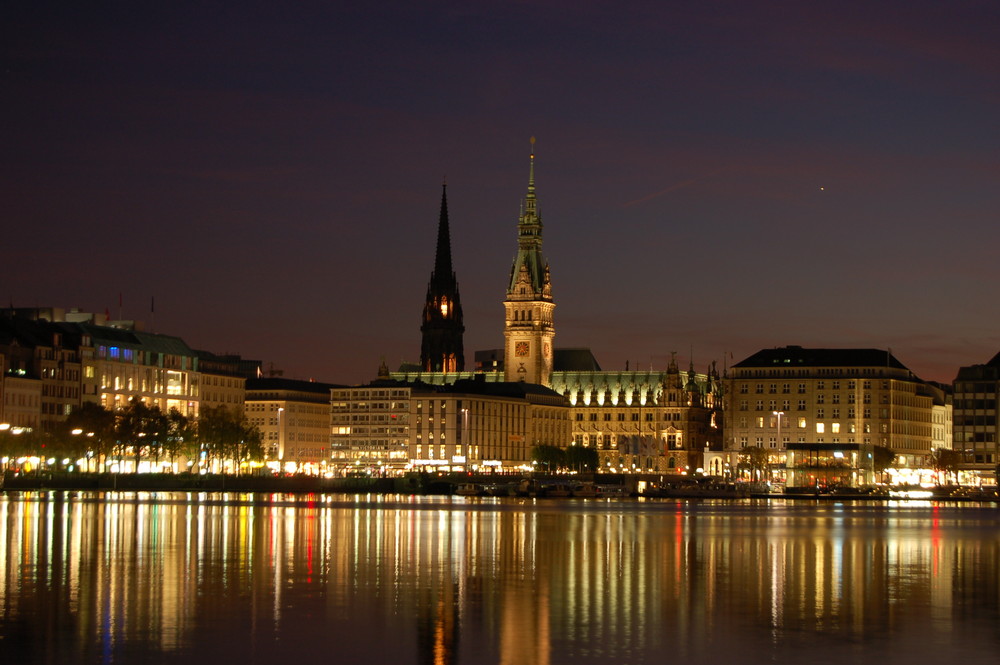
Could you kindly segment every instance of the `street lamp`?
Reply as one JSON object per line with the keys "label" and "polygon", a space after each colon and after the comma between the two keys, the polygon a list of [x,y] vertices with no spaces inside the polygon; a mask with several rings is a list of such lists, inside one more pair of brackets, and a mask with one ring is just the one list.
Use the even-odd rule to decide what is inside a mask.
{"label": "street lamp", "polygon": [[283,464],[284,460],[284,442],[283,419],[283,412],[285,411],[284,407],[279,407],[277,411],[278,439],[278,455],[279,463]]}
{"label": "street lamp", "polygon": [[772,413],[776,416],[777,434],[777,446],[779,450],[784,446],[782,446],[781,431],[781,420],[784,413],[783,411],[773,411]]}
{"label": "street lamp", "polygon": [[469,408],[461,408],[462,418],[462,428],[460,433],[458,455],[465,455],[467,469],[471,462],[471,446],[468,440],[468,436]]}

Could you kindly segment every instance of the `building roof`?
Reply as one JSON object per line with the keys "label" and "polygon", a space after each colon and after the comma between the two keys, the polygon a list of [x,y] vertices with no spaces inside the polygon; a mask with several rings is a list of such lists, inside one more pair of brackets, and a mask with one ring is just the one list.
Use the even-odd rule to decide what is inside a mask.
{"label": "building roof", "polygon": [[554,351],[553,362],[553,371],[558,372],[598,372],[602,371],[597,360],[589,348],[556,348]]}
{"label": "building roof", "polygon": [[[562,403],[566,401],[564,396],[556,391],[541,385],[519,382],[510,382],[496,381],[497,373],[480,373],[473,375],[468,375],[445,384],[425,382],[418,377],[378,379],[363,386],[355,386],[355,388],[408,387],[419,393],[480,395],[486,397],[525,399],[529,401],[549,401],[554,400]],[[434,378],[441,373],[426,373]]]}
{"label": "building roof", "polygon": [[330,389],[346,387],[341,385],[306,380],[292,379],[281,377],[263,377],[247,379],[246,384],[246,390],[249,400],[249,393],[264,391],[295,391],[329,395]]}
{"label": "building roof", "polygon": [[519,398],[544,397],[553,397],[563,400],[563,395],[549,388],[536,384],[521,382],[491,382],[474,379],[460,379],[447,388],[449,392],[489,396]]}
{"label": "building roof", "polygon": [[60,347],[75,349],[79,347],[82,335],[80,330],[75,324],[57,323],[42,319],[33,319],[10,316],[0,316],[0,344],[5,345],[15,343],[26,348],[47,347],[56,346],[54,335],[58,334],[62,339]]}
{"label": "building roof", "polygon": [[889,350],[879,349],[850,349],[804,348],[800,346],[789,346],[762,350],[732,366],[736,368],[854,367],[885,367],[908,370]]}
{"label": "building roof", "polygon": [[184,340],[176,336],[153,333],[141,332],[125,329],[94,325],[89,323],[67,323],[63,326],[74,326],[84,333],[90,336],[93,346],[116,346],[129,348],[168,355],[191,357],[196,357],[196,353]]}
{"label": "building roof", "polygon": [[966,366],[960,367],[956,376],[955,381],[997,381],[1000,377],[1000,365],[994,364],[992,359],[989,364]]}

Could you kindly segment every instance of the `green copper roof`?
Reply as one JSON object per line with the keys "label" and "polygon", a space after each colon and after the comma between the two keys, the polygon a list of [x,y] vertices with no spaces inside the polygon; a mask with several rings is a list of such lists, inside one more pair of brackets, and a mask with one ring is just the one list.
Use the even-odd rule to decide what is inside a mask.
{"label": "green copper roof", "polygon": [[[548,283],[548,264],[542,253],[542,221],[537,209],[534,175],[534,155],[533,150],[530,159],[528,188],[518,223],[518,252],[513,261],[507,293],[514,295],[523,278],[538,296],[542,294]],[[532,148],[534,143],[534,138],[532,138]]]}

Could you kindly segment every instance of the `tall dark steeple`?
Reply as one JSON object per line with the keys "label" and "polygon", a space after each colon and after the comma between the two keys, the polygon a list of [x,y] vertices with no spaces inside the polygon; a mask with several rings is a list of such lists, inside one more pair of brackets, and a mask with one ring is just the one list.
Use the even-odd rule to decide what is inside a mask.
{"label": "tall dark steeple", "polygon": [[434,268],[428,286],[421,328],[422,335],[421,364],[424,371],[435,372],[464,372],[463,334],[464,330],[458,284],[452,265],[446,191],[446,183],[443,188]]}

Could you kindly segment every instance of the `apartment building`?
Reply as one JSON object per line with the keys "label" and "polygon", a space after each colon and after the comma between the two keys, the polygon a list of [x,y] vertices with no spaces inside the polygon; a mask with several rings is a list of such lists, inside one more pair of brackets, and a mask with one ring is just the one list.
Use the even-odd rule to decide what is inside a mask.
{"label": "apartment building", "polygon": [[896,482],[918,482],[928,473],[933,431],[933,395],[928,386],[888,351],[876,349],[813,349],[790,346],[763,350],[734,365],[729,372],[726,435],[727,448],[736,452],[752,447],[763,449],[770,458],[771,479],[789,486],[862,485],[872,482],[873,445],[890,449],[894,457],[891,473]]}

